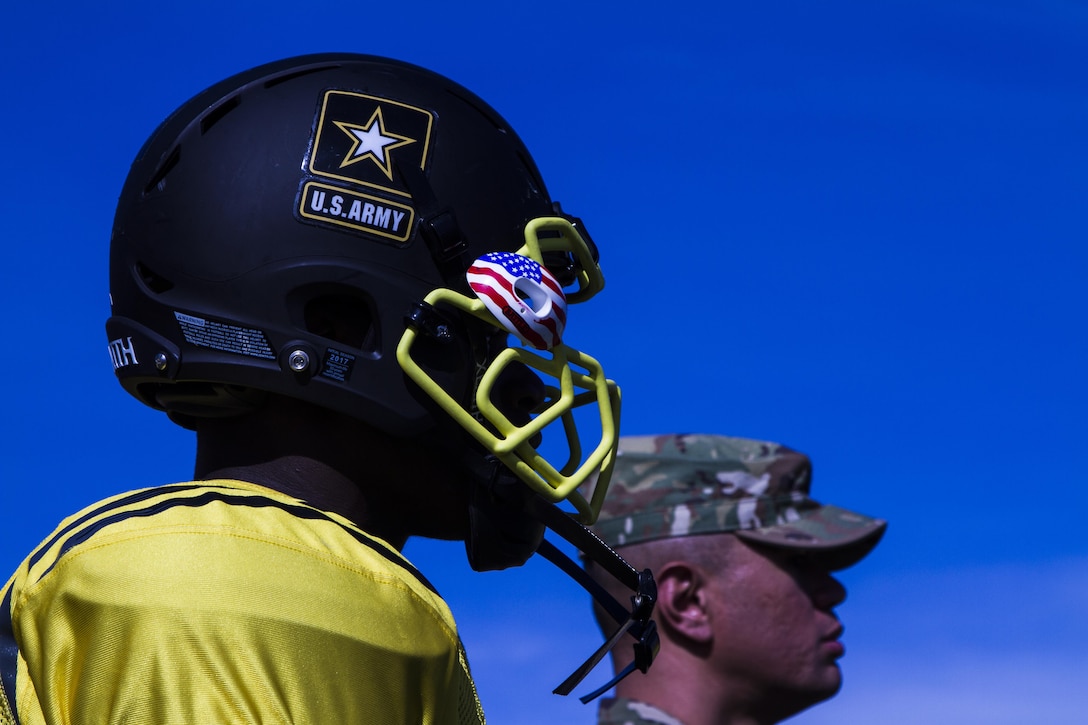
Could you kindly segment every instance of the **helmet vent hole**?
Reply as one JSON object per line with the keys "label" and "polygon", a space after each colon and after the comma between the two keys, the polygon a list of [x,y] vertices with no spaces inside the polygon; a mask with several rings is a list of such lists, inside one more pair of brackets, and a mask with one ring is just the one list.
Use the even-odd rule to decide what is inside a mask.
{"label": "helmet vent hole", "polygon": [[313,298],[306,303],[303,311],[305,328],[310,333],[356,349],[365,350],[373,349],[376,343],[376,331],[372,311],[366,301],[358,297],[346,294],[330,294]]}
{"label": "helmet vent hole", "polygon": [[165,187],[165,180],[167,176],[177,165],[180,160],[180,146],[175,146],[170,153],[160,165],[145,186],[143,192],[145,196],[155,190],[162,191]]}
{"label": "helmet vent hole", "polygon": [[137,262],[135,266],[135,272],[138,278],[148,290],[155,294],[161,294],[167,292],[175,286],[172,281],[158,274],[141,262]]}
{"label": "helmet vent hole", "polygon": [[282,74],[269,79],[264,84],[264,88],[268,89],[297,78],[339,67],[339,64],[333,65],[322,64],[317,66],[302,69],[292,72]]}
{"label": "helmet vent hole", "polygon": [[200,127],[202,135],[206,134],[211,128],[225,117],[229,113],[240,105],[241,100],[240,95],[236,94],[226,99],[201,119]]}

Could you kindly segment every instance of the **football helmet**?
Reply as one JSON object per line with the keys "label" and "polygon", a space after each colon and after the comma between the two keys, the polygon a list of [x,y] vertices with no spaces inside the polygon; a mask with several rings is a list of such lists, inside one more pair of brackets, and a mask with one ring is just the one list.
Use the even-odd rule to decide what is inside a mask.
{"label": "football helmet", "polygon": [[[594,359],[561,343],[561,327],[542,350],[510,348],[493,360],[494,338],[518,331],[502,311],[520,320],[566,313],[520,279],[508,302],[496,303],[471,285],[465,273],[479,259],[498,252],[553,270],[557,297],[574,304],[590,298],[604,286],[595,250],[580,223],[553,204],[530,154],[508,124],[478,96],[436,73],[398,61],[354,54],[325,54],[286,59],[243,72],[204,91],[177,110],[153,134],[136,157],[118,202],[111,245],[109,345],[117,377],[128,392],[184,424],[196,416],[231,415],[251,409],[264,391],[293,396],[350,415],[396,435],[414,435],[433,427],[437,415],[449,415],[536,492],[553,502],[569,499],[583,522],[593,521],[600,502],[585,501],[576,489],[591,471],[609,469],[615,448],[618,390]],[[512,422],[494,403],[494,386],[505,365],[526,364],[545,379],[549,398],[528,423]],[[569,442],[566,460],[552,464],[533,446],[542,430],[555,422]],[[578,438],[572,410],[587,405],[599,408],[600,439],[587,446]],[[347,311],[359,323],[353,330],[330,330],[326,321],[331,310]]]}

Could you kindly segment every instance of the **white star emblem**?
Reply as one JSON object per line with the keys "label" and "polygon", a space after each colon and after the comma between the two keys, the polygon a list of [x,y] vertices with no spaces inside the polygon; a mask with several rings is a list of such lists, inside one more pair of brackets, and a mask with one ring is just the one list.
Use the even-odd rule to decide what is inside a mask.
{"label": "white star emblem", "polygon": [[366,124],[362,126],[340,121],[333,122],[352,139],[353,145],[345,158],[340,165],[340,169],[369,158],[373,160],[383,172],[387,178],[392,179],[391,161],[388,151],[415,142],[413,139],[388,132],[385,128],[380,105]]}

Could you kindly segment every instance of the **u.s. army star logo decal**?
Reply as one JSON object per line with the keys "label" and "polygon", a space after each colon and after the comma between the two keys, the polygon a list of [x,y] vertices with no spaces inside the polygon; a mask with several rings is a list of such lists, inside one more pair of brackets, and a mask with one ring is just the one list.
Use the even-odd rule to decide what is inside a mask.
{"label": "u.s. army star logo decal", "polygon": [[365,126],[342,121],[334,121],[334,124],[352,139],[353,144],[346,157],[340,164],[341,168],[369,159],[376,163],[390,181],[393,179],[390,152],[404,145],[415,143],[415,139],[393,133],[386,130],[382,113],[382,107],[378,106]]}
{"label": "u.s. army star logo decal", "polygon": [[396,166],[413,166],[424,172],[429,161],[434,117],[429,111],[390,99],[345,90],[329,90],[324,93],[315,127],[313,145],[306,169],[316,177],[339,180],[376,189],[403,197],[411,197],[401,176],[395,172]]}
{"label": "u.s. army star logo decal", "polygon": [[327,90],[322,95],[305,170],[296,202],[296,214],[301,219],[399,243],[407,242],[414,227],[417,211],[404,177],[408,169],[426,172],[433,137],[435,116],[427,110],[390,99],[346,90]]}

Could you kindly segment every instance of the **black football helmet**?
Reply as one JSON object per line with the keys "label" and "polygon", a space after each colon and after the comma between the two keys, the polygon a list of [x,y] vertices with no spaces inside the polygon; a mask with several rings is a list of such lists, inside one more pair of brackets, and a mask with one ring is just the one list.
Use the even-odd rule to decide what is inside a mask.
{"label": "black football helmet", "polygon": [[[453,422],[470,436],[477,461],[466,464],[481,483],[476,524],[486,532],[468,552],[475,568],[519,565],[538,548],[544,531],[530,510],[538,499],[552,505],[567,500],[579,521],[591,524],[601,506],[617,445],[619,390],[593,358],[561,343],[567,303],[586,301],[604,287],[596,250],[579,219],[567,215],[551,200],[528,150],[502,117],[473,93],[434,72],[399,61],[356,54],[318,54],[274,62],[240,73],[196,95],[162,123],[138,153],[119,197],[111,239],[109,346],[117,378],[130,394],[185,425],[200,417],[234,415],[254,410],[268,392],[293,397],[349,415],[394,435],[417,436]],[[546,400],[527,422],[511,421],[495,403],[498,380],[514,364],[531,367],[545,383]],[[568,443],[555,464],[535,447],[546,427]],[[594,440],[582,443],[574,409],[593,410]],[[576,488],[600,470],[592,500],[583,499]],[[504,545],[519,551],[495,556]]]}
{"label": "black football helmet", "polygon": [[[255,68],[217,84],[187,102],[154,132],[134,161],[117,206],[111,245],[109,341],[117,377],[130,394],[184,422],[191,417],[229,415],[250,409],[262,390],[295,397],[350,415],[396,435],[413,435],[432,427],[441,407],[544,496],[556,501],[570,496],[589,471],[610,461],[614,448],[615,394],[594,360],[557,344],[545,362],[524,353],[506,355],[548,374],[570,362],[571,385],[556,384],[550,405],[527,426],[514,426],[490,405],[490,389],[478,390],[489,363],[488,338],[507,334],[506,320],[496,320],[469,286],[465,270],[486,253],[522,251],[555,268],[573,302],[589,298],[603,285],[595,253],[573,220],[556,211],[533,160],[516,134],[495,111],[471,92],[428,70],[384,58],[330,53],[290,59]],[[604,439],[588,447],[586,459],[551,467],[529,444],[545,426],[582,401],[586,392],[603,405]],[[348,310],[359,326],[349,331],[326,329],[329,309]],[[577,502],[583,518],[595,518],[590,506]],[[408,336],[398,362],[397,347]]]}

